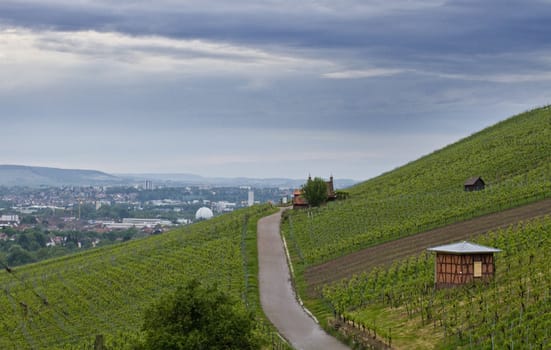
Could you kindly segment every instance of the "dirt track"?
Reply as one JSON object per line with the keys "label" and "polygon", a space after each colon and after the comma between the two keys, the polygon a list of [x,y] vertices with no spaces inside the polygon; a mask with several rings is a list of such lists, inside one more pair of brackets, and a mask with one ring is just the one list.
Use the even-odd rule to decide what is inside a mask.
{"label": "dirt track", "polygon": [[370,247],[325,263],[308,268],[305,272],[305,277],[308,287],[308,292],[311,296],[315,296],[320,286],[329,283],[348,277],[353,274],[368,271],[377,266],[390,266],[393,261],[417,254],[430,247],[468,239],[477,235],[522,221],[545,215],[551,214],[551,198],[539,202],[465,221],[400,239]]}

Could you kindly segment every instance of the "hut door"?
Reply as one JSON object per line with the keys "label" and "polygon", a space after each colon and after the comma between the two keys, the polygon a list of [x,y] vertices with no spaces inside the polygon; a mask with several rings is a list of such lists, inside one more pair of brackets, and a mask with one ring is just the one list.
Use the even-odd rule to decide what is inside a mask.
{"label": "hut door", "polygon": [[482,262],[480,261],[474,261],[474,272],[473,276],[476,278],[477,277],[482,277]]}

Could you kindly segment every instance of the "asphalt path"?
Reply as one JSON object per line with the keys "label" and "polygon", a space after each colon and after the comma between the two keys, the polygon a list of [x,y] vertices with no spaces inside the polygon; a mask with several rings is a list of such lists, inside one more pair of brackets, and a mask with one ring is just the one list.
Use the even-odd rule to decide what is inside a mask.
{"label": "asphalt path", "polygon": [[258,243],[259,265],[260,296],[261,304],[265,313],[283,337],[287,339],[294,348],[301,350],[316,349],[344,350],[349,348],[325,332],[304,310],[298,302],[292,284],[286,254],[280,232],[280,224],[281,212],[260,219],[258,223]]}

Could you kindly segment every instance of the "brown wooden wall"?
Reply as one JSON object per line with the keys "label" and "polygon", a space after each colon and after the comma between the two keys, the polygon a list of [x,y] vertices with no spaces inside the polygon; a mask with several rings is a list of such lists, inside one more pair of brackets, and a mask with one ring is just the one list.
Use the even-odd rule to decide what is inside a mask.
{"label": "brown wooden wall", "polygon": [[[460,255],[437,252],[435,264],[435,283],[437,287],[441,287],[450,286],[468,283],[478,280],[488,281],[493,277],[495,270],[493,254],[482,254]],[[474,262],[480,260],[482,276],[480,277],[474,277]]]}

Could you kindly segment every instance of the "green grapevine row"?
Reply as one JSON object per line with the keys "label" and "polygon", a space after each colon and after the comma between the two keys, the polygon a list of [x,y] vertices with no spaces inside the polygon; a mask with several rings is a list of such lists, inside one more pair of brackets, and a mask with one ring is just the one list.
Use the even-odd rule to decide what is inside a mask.
{"label": "green grapevine row", "polygon": [[[372,327],[385,322],[384,317],[401,315],[402,320],[398,328],[408,329],[408,322],[418,324],[410,330],[409,337],[415,337],[419,327],[428,326],[434,334],[440,334],[442,341],[437,347],[454,349],[463,347],[481,349],[528,348],[549,348],[551,327],[551,269],[546,255],[551,247],[551,218],[546,217],[488,234],[477,239],[478,243],[500,248],[504,252],[496,254],[497,275],[490,284],[473,284],[453,289],[435,290],[433,286],[434,276],[434,257],[428,253],[397,263],[387,270],[377,269],[368,274],[358,275],[325,288],[323,294],[335,309],[335,314],[342,314],[360,324]],[[374,318],[371,309],[385,309]],[[379,333],[383,337],[392,331],[383,328]]]}
{"label": "green grapevine row", "polygon": [[[349,189],[350,196],[348,200],[333,202],[324,207],[288,213],[281,228],[287,238],[294,261],[308,266],[320,263],[369,246],[471,218],[551,197],[551,109],[542,108],[514,117],[409,164]],[[487,183],[486,189],[479,192],[464,192],[463,185],[465,179],[479,174]]]}
{"label": "green grapevine row", "polygon": [[[96,334],[104,334],[110,344],[137,337],[141,326],[142,312],[161,295],[174,290],[186,280],[196,278],[206,283],[216,284],[221,288],[241,298],[253,293],[247,288],[245,265],[250,254],[243,244],[245,238],[255,240],[255,233],[247,230],[249,218],[254,221],[272,210],[269,206],[255,206],[167,233],[114,246],[106,247],[13,269],[11,273],[4,271],[0,276],[0,335],[0,348],[5,349],[59,348],[84,347],[92,343]],[[253,304],[253,311],[262,317],[258,304]],[[271,336],[268,329],[266,339]]]}

